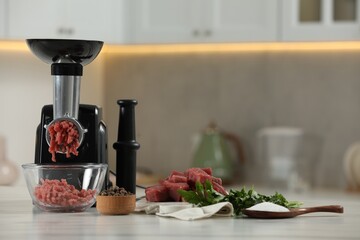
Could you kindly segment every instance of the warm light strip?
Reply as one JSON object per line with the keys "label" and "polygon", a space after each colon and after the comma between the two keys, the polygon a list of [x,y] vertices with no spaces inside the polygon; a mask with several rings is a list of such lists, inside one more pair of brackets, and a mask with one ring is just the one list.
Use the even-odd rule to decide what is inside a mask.
{"label": "warm light strip", "polygon": [[25,41],[0,41],[0,51],[29,51],[29,49],[26,44]]}
{"label": "warm light strip", "polygon": [[230,43],[226,44],[189,44],[145,45],[106,45],[104,48],[104,52],[118,54],[161,54],[184,53],[209,53],[224,52],[228,53],[245,52],[271,52],[280,51],[284,52],[315,51],[349,51],[360,50],[360,42],[292,42],[294,43],[287,42],[282,43],[240,43],[234,44]]}
{"label": "warm light strip", "polygon": [[[102,52],[110,54],[172,54],[181,53],[209,53],[224,52],[228,53],[245,52],[272,52],[277,51],[282,52],[317,51],[356,51],[360,50],[360,42],[352,42],[300,42],[266,43],[237,43],[209,44],[170,44],[136,45],[105,45]],[[29,51],[25,41],[0,41],[0,51]]]}

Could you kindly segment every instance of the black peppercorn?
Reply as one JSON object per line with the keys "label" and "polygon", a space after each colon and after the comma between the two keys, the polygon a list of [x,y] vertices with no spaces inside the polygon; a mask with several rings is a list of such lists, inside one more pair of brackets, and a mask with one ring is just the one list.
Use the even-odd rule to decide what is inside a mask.
{"label": "black peppercorn", "polygon": [[132,193],[127,191],[122,187],[114,186],[116,187],[112,187],[106,190],[101,191],[99,195],[102,196],[126,196],[134,194]]}

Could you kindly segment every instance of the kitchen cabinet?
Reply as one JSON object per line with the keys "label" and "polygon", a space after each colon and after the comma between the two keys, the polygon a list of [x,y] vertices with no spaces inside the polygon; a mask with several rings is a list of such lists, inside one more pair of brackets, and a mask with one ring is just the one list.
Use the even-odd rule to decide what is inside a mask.
{"label": "kitchen cabinet", "polygon": [[259,0],[254,0],[250,1],[246,0],[213,0],[209,3],[205,0],[205,5],[209,10],[205,12],[206,16],[205,23],[206,29],[209,29],[210,33],[211,41],[216,42],[229,42],[233,41],[237,42],[248,41],[277,41],[278,24],[277,20],[278,10],[278,0],[269,0],[265,1]]}
{"label": "kitchen cabinet", "polygon": [[0,38],[4,38],[5,36],[6,31],[6,27],[7,21],[6,23],[7,17],[6,12],[7,0],[0,0]]}
{"label": "kitchen cabinet", "polygon": [[278,0],[269,0],[265,1],[259,0],[195,0],[191,1],[177,0],[139,0],[129,2],[129,11],[131,12],[129,21],[130,25],[129,29],[130,39],[131,43],[186,43],[209,42],[232,42],[255,41],[277,41],[278,25],[277,19],[278,11]]}
{"label": "kitchen cabinet", "polygon": [[23,0],[10,0],[8,7],[9,16],[8,25],[8,38],[13,39],[36,38],[45,38],[90,39],[114,42],[118,33],[116,23],[120,22],[117,18],[117,13],[116,8],[118,4],[116,0],[106,0],[102,1],[92,0],[78,0],[74,1],[68,0],[59,1],[37,0],[32,0],[30,4]]}
{"label": "kitchen cabinet", "polygon": [[282,0],[282,35],[281,39],[284,41],[321,41],[344,40],[360,40],[360,0]]}
{"label": "kitchen cabinet", "polygon": [[60,1],[32,0],[30,7],[26,0],[0,0],[0,39],[50,38],[85,39],[103,40],[107,43],[125,44],[178,43],[212,43],[241,42],[308,41],[360,40],[360,0],[211,0],[106,0],[102,1],[92,0],[66,0]]}

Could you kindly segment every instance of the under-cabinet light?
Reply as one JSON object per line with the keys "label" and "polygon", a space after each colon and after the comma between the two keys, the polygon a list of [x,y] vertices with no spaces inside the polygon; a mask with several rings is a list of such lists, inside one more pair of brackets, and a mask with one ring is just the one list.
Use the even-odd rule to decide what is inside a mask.
{"label": "under-cabinet light", "polygon": [[246,52],[287,52],[310,51],[349,51],[360,50],[360,42],[284,42],[280,43],[233,43],[211,44],[177,44],[141,45],[106,45],[104,48],[104,52],[108,53],[125,54],[165,54],[188,53],[210,53],[223,52],[227,53]]}
{"label": "under-cabinet light", "polygon": [[30,51],[28,47],[27,46],[25,41],[0,41],[0,51]]}
{"label": "under-cabinet light", "polygon": [[[119,45],[105,44],[104,48],[102,52],[109,54],[165,54],[188,53],[210,53],[223,52],[227,53],[246,52],[288,52],[311,51],[356,51],[360,50],[360,42],[352,41],[347,42],[285,42],[263,43],[238,43],[206,44],[163,44],[129,45]],[[25,41],[0,41],[0,51],[30,51]]]}

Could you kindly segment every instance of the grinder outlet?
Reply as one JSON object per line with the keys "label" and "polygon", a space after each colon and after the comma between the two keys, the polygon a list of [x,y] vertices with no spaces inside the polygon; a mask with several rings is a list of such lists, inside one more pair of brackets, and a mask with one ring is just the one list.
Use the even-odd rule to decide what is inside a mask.
{"label": "grinder outlet", "polygon": [[[59,118],[55,119],[47,125],[43,125],[46,130],[46,141],[49,146],[50,146],[51,137],[49,131],[49,127],[54,124],[59,123],[63,121],[67,121],[73,123],[77,130],[79,135],[78,142],[79,140],[79,145],[80,147],[82,143],[85,136],[85,133],[89,131],[88,130],[83,128],[79,121],[77,119],[73,118],[65,117],[61,117],[63,118]],[[64,153],[66,152],[58,151],[56,152],[60,153]]]}

